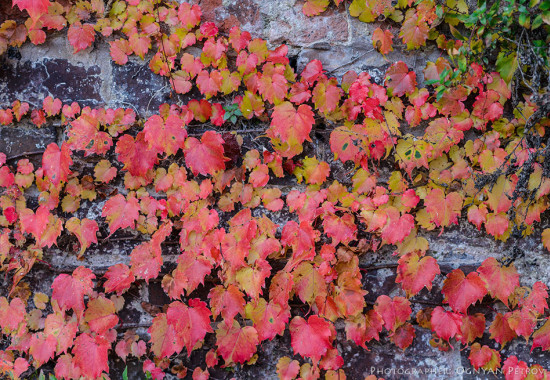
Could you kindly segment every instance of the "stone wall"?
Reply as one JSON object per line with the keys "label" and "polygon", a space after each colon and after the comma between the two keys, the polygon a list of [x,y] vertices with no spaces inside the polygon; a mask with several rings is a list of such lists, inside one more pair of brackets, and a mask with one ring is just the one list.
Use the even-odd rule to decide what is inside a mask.
{"label": "stone wall", "polygon": [[[82,106],[121,107],[134,107],[140,117],[147,117],[158,109],[159,104],[169,101],[170,92],[165,79],[150,72],[147,62],[135,57],[125,66],[114,65],[109,56],[108,45],[100,40],[87,50],[73,56],[65,32],[49,35],[46,44],[39,46],[27,44],[19,49],[11,49],[0,58],[0,107],[6,107],[16,98],[38,106],[47,95],[60,98],[65,104],[77,100]],[[321,16],[306,19],[301,10],[303,2],[290,0],[199,0],[205,20],[216,22],[224,32],[236,24],[251,32],[252,36],[266,39],[271,48],[285,42],[289,47],[293,62],[299,72],[310,59],[321,59],[325,69],[338,77],[348,70],[367,71],[380,82],[389,63],[401,60],[416,70],[421,79],[421,70],[428,61],[434,60],[441,54],[432,47],[417,52],[405,52],[396,39],[395,50],[385,58],[372,49],[371,34],[380,23],[365,24],[349,16],[344,4],[337,8],[332,6]],[[368,352],[345,340],[343,325],[337,323],[339,351],[344,358],[344,369],[349,379],[362,379],[373,372],[387,379],[419,378],[424,379],[494,379],[493,375],[472,374],[466,352],[457,345],[445,353],[429,346],[430,332],[419,328],[413,346],[402,353],[383,336],[380,342],[370,343]],[[499,258],[517,256],[515,263],[525,286],[538,281],[550,282],[550,259],[537,238],[497,243],[470,225],[461,224],[439,232],[424,233],[430,244],[430,254],[437,258],[443,273],[459,267],[468,272],[477,267],[485,258],[493,256]],[[32,286],[47,293],[55,275],[85,264],[99,274],[115,263],[128,263],[130,252],[135,244],[130,240],[112,240],[89,248],[81,262],[73,252],[51,249],[46,254],[49,265],[37,264],[31,273]],[[40,129],[20,124],[16,127],[0,127],[0,149],[11,159],[27,153],[39,165],[41,152],[49,143],[64,141],[64,129],[59,125],[47,125]],[[275,379],[275,365],[281,356],[292,355],[288,333],[258,347],[258,363],[231,372],[221,369],[210,371],[214,379]],[[395,259],[387,249],[361,257],[368,302],[373,303],[377,294],[402,295],[399,286],[395,284]],[[125,295],[127,307],[120,315],[126,327],[134,327],[143,335],[153,317],[146,311],[169,302],[157,281],[131,290]],[[550,369],[550,356],[537,349],[531,355],[529,346],[517,339],[502,351],[503,357],[513,354],[530,364],[538,363]],[[423,291],[412,300],[415,311],[427,306],[440,304],[442,300],[434,295],[441,286],[441,282],[434,284],[434,292]],[[181,359],[190,369],[202,364],[206,353],[213,343],[212,336],[202,349],[195,351],[189,359],[183,355]],[[102,202],[84,208],[82,217],[100,219]],[[173,264],[177,248],[168,245],[165,249],[165,271]],[[131,379],[140,379],[141,364],[136,361],[128,361]],[[112,379],[120,379],[124,364],[114,359]],[[400,374],[399,369],[428,371],[410,375]],[[287,191],[299,185],[291,180],[281,186]],[[285,224],[284,215],[275,216],[280,224]],[[319,138],[319,149],[329,149]],[[495,343],[487,339],[484,343],[496,349]],[[3,288],[10,285],[4,280]],[[197,97],[198,93],[187,96]]]}

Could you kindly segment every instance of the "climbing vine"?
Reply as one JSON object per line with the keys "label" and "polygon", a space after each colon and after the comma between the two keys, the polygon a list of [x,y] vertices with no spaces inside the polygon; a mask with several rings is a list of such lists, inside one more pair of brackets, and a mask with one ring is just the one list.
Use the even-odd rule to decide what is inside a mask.
{"label": "climbing vine", "polygon": [[[29,120],[38,128],[57,120],[67,134],[62,144],[48,144],[37,168],[28,157],[0,155],[0,265],[13,281],[8,297],[0,297],[0,326],[4,339],[0,353],[0,373],[16,380],[39,372],[49,362],[57,379],[108,378],[110,355],[139,358],[147,375],[160,380],[168,370],[182,378],[192,371],[194,380],[209,378],[208,368],[254,364],[259,344],[289,331],[294,358],[280,357],[276,370],[281,379],[344,379],[343,359],[335,345],[337,320],[344,322],[346,338],[362,348],[383,335],[403,350],[415,343],[415,326],[433,331],[432,345],[446,351],[456,342],[467,348],[472,366],[523,378],[543,367],[528,364],[480,343],[485,330],[501,348],[519,336],[531,341],[532,349],[550,350],[547,285],[537,281],[532,287],[522,286],[515,264],[490,258],[469,274],[459,269],[443,274],[420,231],[445,230],[462,218],[499,240],[538,233],[542,214],[547,210],[550,187],[547,130],[550,126],[546,50],[550,3],[533,1],[499,14],[490,3],[470,14],[465,2],[399,1],[396,8],[389,2],[353,0],[349,13],[368,23],[383,17],[402,24],[399,35],[408,49],[420,48],[430,39],[447,53],[424,67],[425,88],[417,86],[417,74],[401,61],[391,64],[381,84],[365,73],[348,72],[339,80],[328,76],[321,62],[313,59],[299,74],[290,66],[285,44],[270,50],[265,42],[234,26],[226,36],[212,22],[201,22],[200,6],[161,0],[78,1],[12,0],[22,15],[0,25],[0,53],[24,43],[43,44],[50,30],[65,30],[75,54],[83,54],[98,40],[108,41],[113,62],[124,66],[133,55],[148,61],[150,70],[166,79],[172,90],[172,100],[150,115],[140,115],[133,109],[88,108],[47,97],[35,108],[20,98],[0,111],[0,125],[14,125]],[[66,239],[74,241],[74,254],[82,258],[89,247],[134,232],[142,238],[126,260],[99,274],[83,266],[54,278],[50,294],[30,292],[23,278],[37,265],[47,265],[48,249]],[[124,294],[132,288],[158,279],[172,303],[154,312],[146,340],[123,327]],[[401,296],[378,295],[373,305],[367,305],[359,257],[385,247],[393,249]],[[443,303],[412,314],[411,301],[424,288],[430,290],[436,278],[443,278]],[[208,336],[216,341],[201,367],[187,368],[173,359],[199,348]],[[326,133],[333,156],[325,159],[314,154],[312,134]],[[374,45],[383,55],[392,52],[392,31],[375,29]],[[177,268],[165,273],[162,248],[173,242],[178,248]],[[261,126],[262,152],[249,145],[243,137],[252,124]],[[313,16],[328,7],[328,1],[307,0],[303,12]],[[102,212],[97,220],[87,218],[80,205],[98,203]],[[475,304],[500,304],[494,315],[471,312]],[[294,178],[298,186],[289,191],[276,185],[281,178]],[[338,181],[332,174],[335,168],[344,167],[349,177]],[[550,229],[542,231],[543,246],[550,249]],[[281,213],[290,215],[283,226],[272,221]],[[489,26],[504,29],[497,37]]]}

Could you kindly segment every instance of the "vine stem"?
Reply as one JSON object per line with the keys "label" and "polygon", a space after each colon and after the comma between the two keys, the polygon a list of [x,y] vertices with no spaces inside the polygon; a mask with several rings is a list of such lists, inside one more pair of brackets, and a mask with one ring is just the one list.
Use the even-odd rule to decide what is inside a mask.
{"label": "vine stem", "polygon": [[10,161],[19,159],[25,157],[31,156],[42,155],[44,152],[44,150],[39,151],[27,152],[15,155],[7,158],[6,161]]}

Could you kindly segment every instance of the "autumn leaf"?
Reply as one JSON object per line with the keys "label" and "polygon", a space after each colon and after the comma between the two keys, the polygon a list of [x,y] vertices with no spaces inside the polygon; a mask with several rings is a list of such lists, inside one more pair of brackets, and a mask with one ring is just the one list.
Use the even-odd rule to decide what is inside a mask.
{"label": "autumn leaf", "polygon": [[407,49],[410,50],[418,48],[424,45],[428,37],[429,27],[426,22],[419,18],[417,14],[413,8],[411,8],[407,11],[405,20],[402,25],[400,30],[399,35],[403,40],[407,46]]}
{"label": "autumn leaf", "polygon": [[328,215],[324,218],[323,222],[323,226],[325,233],[332,241],[332,245],[336,246],[340,243],[347,244],[356,239],[357,228],[355,224],[355,218],[350,213],[345,213],[341,218],[335,215]]}
{"label": "autumn leaf", "polygon": [[84,310],[84,296],[91,294],[93,288],[93,284],[92,280],[96,278],[90,269],[81,266],[74,270],[72,275],[64,274],[58,275],[54,280],[51,286],[52,290],[52,300],[56,301],[62,310],[73,309],[75,312],[80,313]]}
{"label": "autumn leaf", "polygon": [[412,252],[400,258],[398,262],[396,283],[401,283],[408,297],[414,296],[425,287],[429,290],[431,290],[433,281],[436,275],[440,274],[439,266],[434,258],[429,256],[422,257],[420,253],[416,252]]}
{"label": "autumn leaf", "polygon": [[134,275],[130,269],[126,264],[119,263],[112,266],[108,269],[104,276],[107,280],[103,285],[107,293],[115,292],[120,295],[130,288],[135,279]]}
{"label": "autumn leaf", "polygon": [[451,312],[447,311],[443,308],[441,306],[437,306],[433,311],[431,317],[431,322],[432,330],[441,338],[447,341],[451,338],[458,334],[459,334],[461,325],[461,318],[458,314]]}
{"label": "autumn leaf", "polygon": [[183,3],[179,5],[178,12],[178,18],[181,23],[183,27],[189,30],[198,25],[200,21],[202,13],[200,6],[196,4],[192,5],[188,3]]}
{"label": "autumn leaf", "polygon": [[168,325],[166,313],[159,313],[154,318],[148,332],[151,336],[151,351],[159,358],[168,357],[174,353],[179,353],[183,347],[183,343],[177,336],[174,325]]}
{"label": "autumn leaf", "polygon": [[[530,369],[526,362],[517,360],[519,359],[514,355],[512,355],[505,360],[503,364],[502,371],[506,374],[510,374],[509,379],[514,380],[514,378],[519,379],[526,379],[527,375],[530,371]],[[542,373],[542,371],[532,372],[535,373]]]}
{"label": "autumn leaf", "polygon": [[290,323],[291,344],[295,354],[311,358],[314,363],[317,363],[320,359],[328,350],[332,348],[332,342],[336,336],[334,327],[331,323],[312,314],[307,321],[299,316],[294,317]]}
{"label": "autumn leaf", "polygon": [[93,378],[97,378],[102,372],[109,372],[108,359],[108,351],[111,345],[110,344],[105,337],[99,335],[97,336],[93,336],[87,333],[83,333],[76,338],[72,351],[76,365],[79,367],[83,375]]}
{"label": "autumn leaf", "polygon": [[315,106],[320,112],[327,113],[332,112],[336,110],[339,104],[341,97],[342,93],[335,78],[328,79],[320,79],[314,88],[312,93]]}
{"label": "autumn leaf", "polygon": [[513,331],[508,322],[506,317],[502,313],[497,313],[494,320],[489,327],[490,337],[492,339],[504,346],[510,341],[516,337],[518,337],[514,330]]}
{"label": "autumn leaf", "polygon": [[267,339],[272,340],[277,335],[281,335],[284,333],[286,325],[289,319],[290,314],[288,309],[283,309],[280,305],[271,301],[268,303],[264,298],[259,298],[258,300],[248,303],[245,308],[245,314],[248,319],[252,320],[258,333],[259,340],[262,341]]}
{"label": "autumn leaf", "polygon": [[465,276],[461,269],[455,269],[448,274],[443,285],[442,292],[445,297],[443,301],[447,303],[456,311],[466,314],[469,306],[477,302],[482,300],[487,293],[487,289],[485,283],[476,272],[472,272]]}
{"label": "autumn leaf", "polygon": [[411,345],[416,335],[415,329],[410,323],[406,323],[399,327],[395,332],[391,333],[390,338],[393,343],[400,348],[404,350]]}
{"label": "autumn leaf", "polygon": [[315,59],[307,63],[303,70],[301,74],[302,80],[309,85],[312,85],[323,73],[322,61]]}
{"label": "autumn leaf", "polygon": [[13,6],[17,5],[21,11],[27,10],[31,18],[34,22],[33,24],[43,15],[48,13],[48,8],[51,4],[49,0],[13,0]]}
{"label": "autumn leaf", "polygon": [[116,146],[115,151],[119,156],[119,161],[124,164],[124,169],[128,170],[133,176],[146,176],[148,171],[151,170],[158,161],[158,155],[159,151],[151,148],[145,139],[145,132],[138,133],[135,139],[130,135],[126,134],[122,135],[119,139]]}
{"label": "autumn leaf", "polygon": [[500,362],[501,360],[500,353],[497,351],[485,345],[482,346],[478,343],[474,343],[471,347],[469,358],[470,361],[475,370],[479,370],[481,368],[494,371],[501,366]]}
{"label": "autumn leaf", "polygon": [[71,153],[66,143],[62,143],[61,150],[56,143],[50,143],[47,147],[42,158],[42,165],[45,176],[49,178],[53,185],[58,185],[61,181],[66,182],[71,170],[69,168],[72,164]]}
{"label": "autumn leaf", "polygon": [[300,369],[300,365],[298,361],[285,356],[280,358],[277,364],[276,369],[278,375],[281,380],[294,380],[299,373]]}
{"label": "autumn leaf", "polygon": [[120,228],[135,228],[135,221],[138,219],[140,207],[137,199],[132,195],[125,198],[122,194],[118,194],[108,199],[103,208],[101,216],[106,218],[109,225],[110,235]]}
{"label": "autumn leaf", "polygon": [[391,93],[395,96],[402,96],[414,92],[416,85],[416,75],[414,71],[409,71],[409,69],[405,63],[401,61],[396,62],[386,72],[385,82],[386,86]]}
{"label": "autumn leaf", "polygon": [[29,355],[30,353],[39,366],[47,362],[55,356],[56,347],[57,343],[56,337],[52,335],[47,335],[41,332],[33,334],[30,340],[30,344]]}
{"label": "autumn leaf", "polygon": [[497,262],[496,258],[487,258],[477,270],[480,275],[480,278],[485,282],[487,290],[491,296],[500,299],[507,307],[509,297],[514,293],[515,288],[519,286],[519,275],[513,263],[509,266],[505,267]]}
{"label": "autumn leaf", "polygon": [[[291,102],[284,102],[275,106],[270,127],[267,131],[267,135],[273,139],[279,139],[290,146],[300,145],[305,141],[311,141],[310,134],[314,121],[313,113],[310,106],[301,104],[296,110]],[[284,155],[286,153],[280,152]]]}
{"label": "autumn leaf", "polygon": [[71,217],[65,224],[65,228],[70,232],[76,235],[81,245],[81,249],[79,253],[79,257],[81,257],[86,249],[93,243],[97,244],[97,232],[100,231],[96,221],[85,218],[81,220],[75,217]]}
{"label": "autumn leaf", "polygon": [[101,296],[88,302],[87,308],[84,313],[84,319],[90,328],[91,331],[96,333],[99,335],[103,335],[110,329],[116,326],[119,320],[115,313],[116,310],[113,301],[102,296]]}
{"label": "autumn leaf", "polygon": [[405,323],[409,319],[412,312],[409,301],[402,297],[394,297],[393,299],[385,295],[380,295],[377,299],[374,306],[374,310],[381,316],[384,322],[384,327],[389,331],[395,332],[397,328]]}
{"label": "autumn leaf", "polygon": [[150,241],[144,242],[135,247],[130,254],[130,268],[135,277],[139,279],[143,279],[147,282],[151,279],[157,277],[161,269],[163,261],[162,256],[162,250],[161,245],[170,234],[172,230],[172,222],[168,221],[161,226],[157,230],[153,235]]}
{"label": "autumn leaf", "polygon": [[238,314],[244,314],[245,301],[243,293],[234,285],[229,285],[227,289],[220,285],[218,285],[211,290],[208,295],[213,316],[215,318],[219,315],[221,315],[225,321],[230,321]]}
{"label": "autumn leaf", "polygon": [[315,16],[325,11],[329,4],[329,0],[307,0],[304,5],[302,9],[303,13],[307,16]]}
{"label": "autumn leaf", "polygon": [[374,48],[378,50],[381,54],[385,55],[392,51],[393,51],[392,41],[393,39],[393,34],[388,30],[383,30],[378,28],[373,31],[372,41]]}
{"label": "autumn leaf", "polygon": [[320,162],[314,157],[305,157],[302,161],[302,167],[295,167],[294,173],[300,183],[304,177],[308,184],[323,184],[329,175],[330,171],[329,164],[324,161]]}
{"label": "autumn leaf", "polygon": [[384,322],[381,316],[375,310],[371,309],[365,314],[360,314],[352,319],[346,321],[346,336],[348,340],[353,340],[358,345],[366,348],[366,343],[374,339],[378,341],[380,332],[382,331]]}
{"label": "autumn leaf", "polygon": [[74,54],[89,47],[93,43],[95,39],[95,32],[93,24],[86,24],[82,25],[80,21],[78,21],[70,25],[68,32],[68,39],[70,43],[74,49],[73,54]]}
{"label": "autumn leaf", "polygon": [[311,304],[315,301],[317,297],[325,297],[327,292],[326,288],[326,284],[323,278],[317,269],[307,262],[303,262],[294,269],[293,273],[294,291],[299,298],[303,302]]}
{"label": "autumn leaf", "polygon": [[531,349],[531,353],[535,348],[540,347],[544,351],[550,349],[550,321],[547,319],[543,326],[533,333],[532,337],[533,339],[533,343]]}
{"label": "autumn leaf", "polygon": [[78,328],[78,324],[76,315],[67,321],[63,313],[58,312],[53,314],[49,314],[46,318],[44,332],[45,334],[55,336],[56,340],[56,354],[67,353],[70,348],[74,346],[74,340],[77,334]]}
{"label": "autumn leaf", "polygon": [[170,304],[166,313],[168,325],[173,326],[179,339],[187,350],[189,356],[198,342],[203,341],[207,333],[213,332],[210,323],[210,318],[211,314],[205,303],[197,299],[192,299],[188,301],[188,306],[181,302],[174,302]]}
{"label": "autumn leaf", "polygon": [[230,160],[224,156],[224,140],[219,134],[213,131],[206,131],[203,135],[200,141],[193,137],[189,137],[185,142],[184,154],[187,166],[192,170],[195,175],[199,173],[205,175],[209,174],[213,175],[218,171],[225,169],[225,161]]}
{"label": "autumn leaf", "polygon": [[463,199],[460,193],[452,192],[445,196],[444,192],[439,188],[433,188],[426,197],[424,201],[428,213],[431,217],[433,222],[438,226],[445,227],[453,223],[457,224],[462,208]]}
{"label": "autumn leaf", "polygon": [[243,363],[249,360],[256,351],[259,343],[258,335],[256,330],[254,327],[250,326],[241,327],[237,321],[233,321],[231,324],[221,323],[216,331],[216,340],[217,350],[227,364],[232,363]]}
{"label": "autumn leaf", "polygon": [[133,51],[127,39],[119,39],[109,42],[110,48],[110,55],[114,62],[120,65],[125,65],[128,61],[128,56],[133,53]]}
{"label": "autumn leaf", "polygon": [[160,152],[165,152],[168,156],[176,154],[179,149],[183,148],[185,140],[187,136],[187,132],[184,126],[184,122],[179,116],[171,114],[164,120],[158,115],[151,116],[145,123],[143,131],[144,131],[144,138],[150,148]]}

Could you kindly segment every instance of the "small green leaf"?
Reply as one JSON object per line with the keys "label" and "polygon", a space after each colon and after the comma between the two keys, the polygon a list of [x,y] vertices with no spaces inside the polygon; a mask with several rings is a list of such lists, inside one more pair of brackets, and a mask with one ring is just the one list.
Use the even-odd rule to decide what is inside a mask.
{"label": "small green leaf", "polygon": [[126,366],[122,375],[123,380],[128,380],[128,376],[127,371],[128,373],[128,367]]}
{"label": "small green leaf", "polygon": [[517,68],[518,68],[518,64],[517,57],[515,52],[501,52],[498,56],[496,63],[496,70],[498,71],[505,82],[510,83]]}

